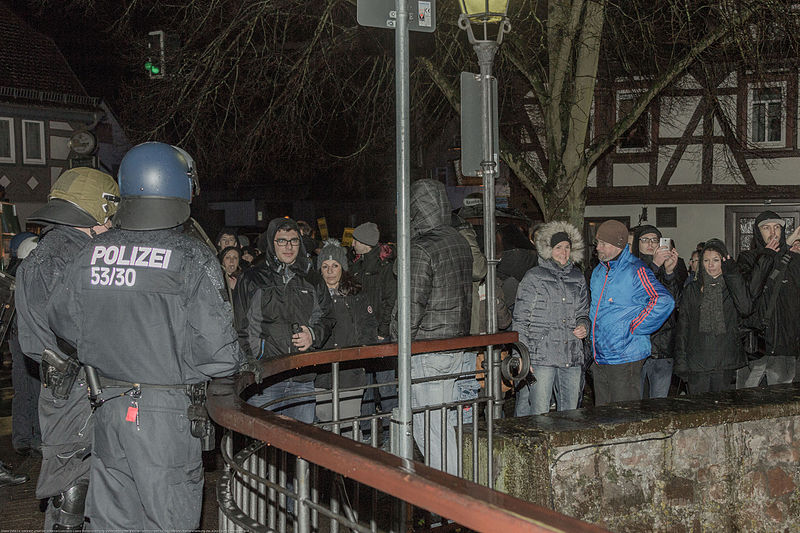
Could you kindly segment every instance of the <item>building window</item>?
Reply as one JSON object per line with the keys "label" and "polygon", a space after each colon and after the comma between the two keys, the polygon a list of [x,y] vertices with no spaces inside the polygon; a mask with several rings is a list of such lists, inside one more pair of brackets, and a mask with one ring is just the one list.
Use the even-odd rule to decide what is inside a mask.
{"label": "building window", "polygon": [[15,163],[15,148],[14,123],[12,118],[0,117],[0,163]]}
{"label": "building window", "polygon": [[786,85],[784,81],[783,83],[757,87],[751,87],[749,91],[749,139],[751,143],[765,147],[786,147],[785,132],[786,112],[785,105]]}
{"label": "building window", "polygon": [[[651,120],[650,111],[646,110],[637,120],[621,137],[617,150],[619,152],[646,152],[650,151],[651,145],[651,138],[650,134],[651,126]],[[616,98],[616,120],[618,122],[626,116],[631,113],[638,95],[635,93],[618,92]]]}
{"label": "building window", "polygon": [[44,129],[44,123],[41,121],[34,121],[22,120],[23,138],[23,164],[45,164]]}

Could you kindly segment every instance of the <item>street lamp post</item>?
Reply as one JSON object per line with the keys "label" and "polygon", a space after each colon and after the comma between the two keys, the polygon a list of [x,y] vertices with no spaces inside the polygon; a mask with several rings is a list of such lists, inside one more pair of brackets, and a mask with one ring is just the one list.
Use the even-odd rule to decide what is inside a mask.
{"label": "street lamp post", "polygon": [[[467,32],[468,38],[476,53],[480,69],[482,112],[481,116],[483,152],[481,166],[483,189],[484,249],[488,266],[486,285],[486,301],[487,333],[491,334],[497,332],[497,318],[493,308],[496,301],[495,290],[496,268],[498,261],[495,255],[495,180],[497,173],[497,166],[494,152],[493,125],[499,118],[494,116],[490,88],[493,61],[504,34],[510,30],[510,22],[506,16],[509,0],[460,0],[461,12],[458,23],[460,28]],[[488,345],[485,359],[490,366],[487,381],[491,382],[491,389],[494,400],[493,417],[502,416],[502,388],[500,370],[500,353]],[[481,38],[476,38],[473,29],[473,23],[482,31]],[[490,30],[496,27],[497,31],[494,39],[490,39]]]}

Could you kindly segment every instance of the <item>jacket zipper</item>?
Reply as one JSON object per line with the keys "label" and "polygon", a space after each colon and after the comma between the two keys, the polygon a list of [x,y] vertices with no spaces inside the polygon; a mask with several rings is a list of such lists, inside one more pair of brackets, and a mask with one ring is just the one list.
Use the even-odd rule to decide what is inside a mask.
{"label": "jacket zipper", "polygon": [[595,341],[596,343],[595,332],[595,327],[597,316],[601,302],[603,297],[604,291],[610,271],[610,264],[606,267],[607,271],[604,280],[604,284],[602,288],[598,299],[598,303],[595,312],[595,316],[593,320],[592,327],[592,339],[593,357],[596,364],[600,364],[597,362]]}

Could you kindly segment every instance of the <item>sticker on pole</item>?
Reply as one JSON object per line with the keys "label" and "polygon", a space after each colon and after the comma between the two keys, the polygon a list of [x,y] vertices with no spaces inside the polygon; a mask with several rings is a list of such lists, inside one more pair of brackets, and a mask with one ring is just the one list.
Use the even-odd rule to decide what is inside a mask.
{"label": "sticker on pole", "polygon": [[431,27],[432,23],[432,1],[418,1],[418,25],[422,28],[427,28]]}
{"label": "sticker on pole", "polygon": [[[395,29],[397,21],[397,0],[357,0],[357,21],[361,26]],[[409,18],[408,31],[435,32],[436,22],[436,0],[398,0],[406,2]]]}

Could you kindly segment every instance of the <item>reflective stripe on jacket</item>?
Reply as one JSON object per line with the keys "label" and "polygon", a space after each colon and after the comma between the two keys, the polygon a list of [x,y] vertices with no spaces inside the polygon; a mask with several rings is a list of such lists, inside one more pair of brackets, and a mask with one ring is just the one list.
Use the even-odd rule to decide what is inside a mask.
{"label": "reflective stripe on jacket", "polygon": [[651,348],[649,335],[656,331],[668,317],[674,308],[674,299],[644,263],[631,255],[627,245],[617,258],[606,263],[602,262],[594,269],[591,279],[592,304],[590,310],[592,351],[596,364],[621,364],[644,359],[650,355]]}

